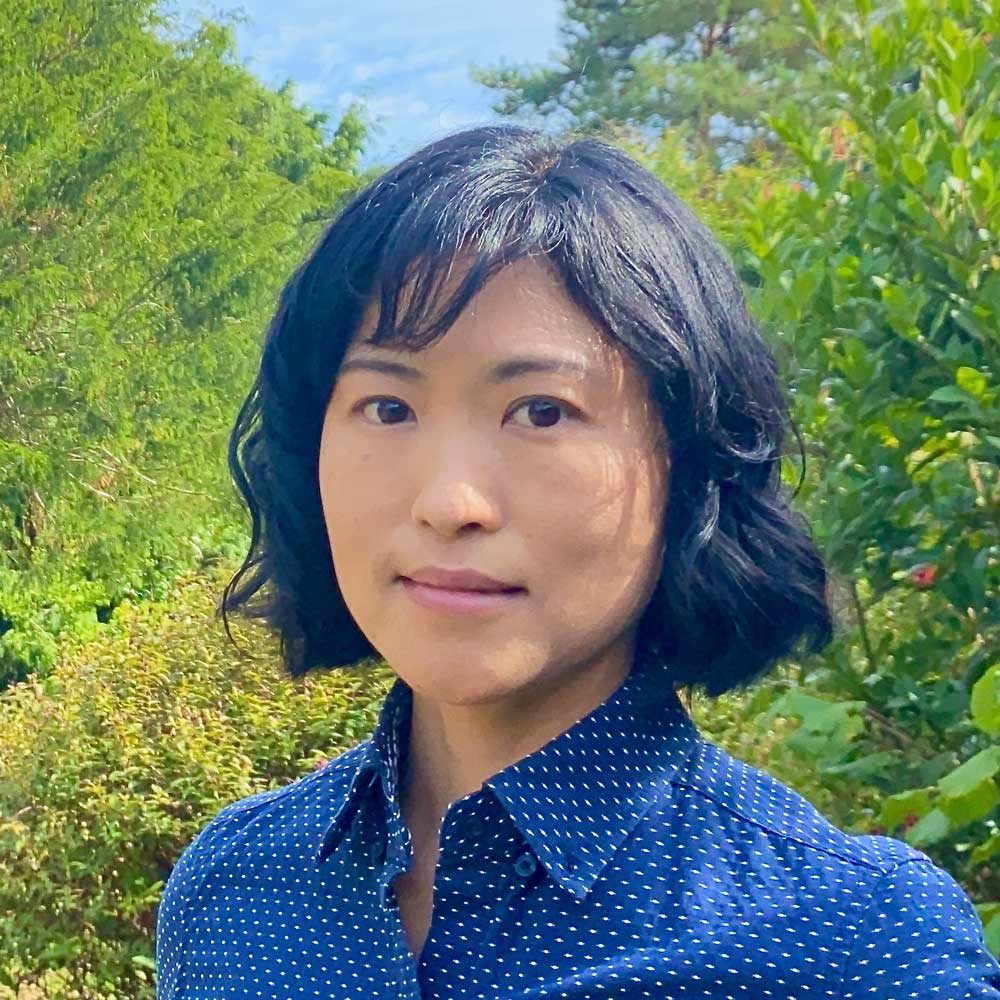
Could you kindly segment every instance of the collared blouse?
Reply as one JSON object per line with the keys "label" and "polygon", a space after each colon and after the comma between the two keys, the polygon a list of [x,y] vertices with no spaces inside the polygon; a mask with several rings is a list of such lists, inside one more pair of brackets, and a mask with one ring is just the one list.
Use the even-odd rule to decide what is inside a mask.
{"label": "collared blouse", "polygon": [[430,930],[417,960],[409,950],[392,883],[410,864],[412,844],[399,808],[397,790],[409,733],[412,691],[400,678],[388,692],[373,736],[296,782],[234,802],[222,810],[182,853],[163,892],[157,926],[158,1000],[497,1000],[912,1000],[1000,1000],[1000,966],[985,947],[978,913],[957,882],[921,852],[894,838],[842,833],[793,790],[702,737],[674,692],[655,696],[648,675],[634,671],[606,701],[563,733],[450,805],[442,822]]}

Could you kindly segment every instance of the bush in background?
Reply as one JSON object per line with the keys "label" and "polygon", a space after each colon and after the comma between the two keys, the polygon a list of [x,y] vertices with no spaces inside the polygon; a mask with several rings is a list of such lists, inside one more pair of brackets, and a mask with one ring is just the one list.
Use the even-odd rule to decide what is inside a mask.
{"label": "bush in background", "polygon": [[[352,670],[308,675],[298,683],[280,677],[276,642],[251,623],[233,622],[234,638],[254,655],[239,655],[212,614],[232,564],[201,576],[184,576],[162,602],[125,602],[97,640],[75,643],[47,677],[33,677],[0,694],[0,1000],[153,1000],[156,913],[163,886],[180,852],[223,806],[252,794],[291,782],[369,735],[394,676],[382,661],[364,661]],[[783,741],[794,725],[781,719],[763,726],[751,696],[728,695],[714,701],[696,699],[692,712],[705,736],[792,785],[840,823],[850,819],[827,788],[812,781]],[[850,801],[864,802],[865,788],[857,784]]]}
{"label": "bush in background", "polygon": [[821,782],[836,790],[847,775],[870,783],[883,794],[871,826],[921,848],[962,882],[979,907],[990,949],[1000,954],[1000,564],[1000,118],[1000,11],[993,5],[963,0],[858,0],[850,12],[802,1],[803,26],[840,102],[821,129],[792,100],[767,119],[795,157],[802,177],[753,189],[732,206],[743,234],[735,252],[745,273],[754,273],[752,307],[787,362],[795,419],[802,430],[813,468],[803,487],[800,505],[815,530],[830,567],[847,585],[852,626],[768,709],[772,715],[801,720],[794,742]]}
{"label": "bush in background", "polygon": [[254,656],[238,656],[212,610],[227,576],[220,570],[206,578],[182,577],[164,602],[124,603],[102,637],[71,650],[47,678],[31,678],[0,695],[0,998],[112,1000],[153,998],[155,919],[161,890],[181,850],[225,804],[293,780],[369,735],[391,676],[381,664],[361,663],[355,671],[310,676],[296,683],[279,676],[276,644],[253,627],[232,629],[235,637]]}

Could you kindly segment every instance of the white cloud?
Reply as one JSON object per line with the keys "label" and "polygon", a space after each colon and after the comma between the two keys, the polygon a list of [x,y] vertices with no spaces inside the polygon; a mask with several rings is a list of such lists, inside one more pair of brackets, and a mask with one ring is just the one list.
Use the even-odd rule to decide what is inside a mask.
{"label": "white cloud", "polygon": [[430,71],[421,75],[422,80],[431,87],[451,84],[464,84],[470,79],[468,68],[464,65],[453,65],[447,68]]}
{"label": "white cloud", "polygon": [[481,124],[488,120],[485,116],[447,110],[439,113],[436,117],[437,127],[443,131],[449,132],[469,126]]}
{"label": "white cloud", "polygon": [[[557,47],[561,0],[505,0],[496,4],[455,0],[371,0],[352,6],[324,0],[214,0],[218,3],[241,4],[250,21],[237,26],[238,52],[248,68],[272,87],[292,78],[298,102],[336,115],[361,98],[377,123],[365,155],[385,162],[451,130],[495,120],[490,108],[495,95],[471,79],[469,65],[489,66],[502,60],[520,64],[546,60]],[[206,0],[171,0],[182,10],[193,10]]]}
{"label": "white cloud", "polygon": [[[366,81],[378,77],[397,75],[403,73],[415,73],[437,64],[446,63],[453,57],[453,53],[443,47],[424,51],[416,50],[383,57],[370,61],[355,64],[352,71],[353,78],[360,81]],[[420,73],[421,79],[426,79],[428,74]]]}
{"label": "white cloud", "polygon": [[389,95],[388,94],[370,98],[367,103],[371,114],[381,117],[425,116],[430,110],[430,104],[425,100],[402,94]]}

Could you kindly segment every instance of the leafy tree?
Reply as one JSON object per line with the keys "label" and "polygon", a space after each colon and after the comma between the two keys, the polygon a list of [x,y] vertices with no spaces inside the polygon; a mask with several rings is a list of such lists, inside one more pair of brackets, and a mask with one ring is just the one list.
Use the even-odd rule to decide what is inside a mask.
{"label": "leafy tree", "polygon": [[[872,9],[860,1],[853,13],[806,10],[803,29],[839,103],[818,130],[793,101],[767,120],[792,154],[717,171],[708,157],[695,155],[678,129],[667,129],[653,147],[628,147],[688,202],[729,246],[791,385],[792,409],[809,457],[799,498],[828,556],[840,618],[850,625],[823,656],[775,674],[724,709],[736,731],[780,726],[781,774],[847,830],[896,835],[923,849],[960,878],[979,906],[991,950],[1000,955],[998,737],[1000,733],[1000,434],[997,221],[997,14],[980,5],[912,0]],[[802,470],[789,460],[785,477],[795,485]],[[717,705],[699,709],[709,725]]]}
{"label": "leafy tree", "polygon": [[763,147],[779,148],[762,123],[761,112],[773,106],[777,95],[792,91],[802,103],[822,96],[813,56],[796,27],[798,0],[703,0],[684,4],[662,0],[564,0],[561,28],[562,48],[553,66],[519,67],[506,64],[472,71],[475,79],[501,94],[493,108],[502,115],[538,114],[574,130],[611,132],[626,142],[636,131],[649,138],[668,128],[680,127],[700,152],[718,165],[719,159],[752,158]]}
{"label": "leafy tree", "polygon": [[866,779],[886,796],[869,827],[924,848],[961,878],[980,906],[992,950],[1000,952],[1000,881],[995,866],[1000,850],[1000,746],[1000,254],[1000,191],[998,13],[994,6],[969,0],[897,0],[877,6],[858,0],[854,12],[818,10],[803,0],[805,27],[817,54],[827,62],[841,109],[817,135],[792,101],[767,120],[794,154],[806,182],[777,179],[733,203],[742,269],[756,274],[754,309],[788,359],[796,417],[815,462],[801,496],[833,569],[847,582],[855,625],[803,679],[810,691],[792,685],[771,710],[801,719],[796,743],[832,788],[845,777]]}
{"label": "leafy tree", "polygon": [[0,622],[0,684],[51,664],[60,632],[93,633],[125,596],[161,593],[180,569],[240,546],[239,508],[225,469],[225,433],[255,368],[260,336],[279,287],[357,179],[356,160],[367,128],[358,109],[350,109],[331,135],[322,116],[292,106],[289,90],[271,92],[235,62],[230,28],[205,20],[191,37],[180,37],[154,0],[0,0]]}

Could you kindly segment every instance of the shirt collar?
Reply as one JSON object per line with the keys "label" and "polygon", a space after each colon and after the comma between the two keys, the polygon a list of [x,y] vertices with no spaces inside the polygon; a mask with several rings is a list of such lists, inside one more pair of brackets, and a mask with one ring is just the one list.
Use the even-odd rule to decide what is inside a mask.
{"label": "shirt collar", "polygon": [[[635,669],[607,700],[546,745],[485,781],[555,881],[575,898],[584,898],[611,858],[652,805],[670,795],[670,779],[697,744],[698,732],[662,669]],[[368,741],[346,797],[326,831],[318,860],[331,851],[342,828],[354,815],[365,792],[380,784],[384,809],[397,799],[402,741],[408,740],[413,691],[398,678],[385,698],[375,730]]]}

